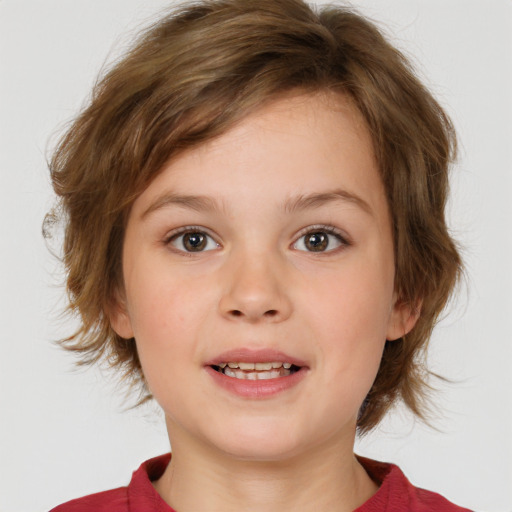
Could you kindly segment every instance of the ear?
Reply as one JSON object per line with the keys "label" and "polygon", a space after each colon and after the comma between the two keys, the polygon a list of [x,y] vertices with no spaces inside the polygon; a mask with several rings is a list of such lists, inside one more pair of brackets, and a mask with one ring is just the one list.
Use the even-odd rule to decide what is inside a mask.
{"label": "ear", "polygon": [[134,337],[131,319],[128,310],[124,291],[117,289],[111,304],[108,308],[108,315],[111,327],[119,336],[125,339],[130,339]]}
{"label": "ear", "polygon": [[421,312],[422,301],[420,299],[415,303],[412,304],[404,301],[399,298],[395,297],[392,311],[389,320],[386,340],[393,341],[399,339],[411,331],[416,324]]}

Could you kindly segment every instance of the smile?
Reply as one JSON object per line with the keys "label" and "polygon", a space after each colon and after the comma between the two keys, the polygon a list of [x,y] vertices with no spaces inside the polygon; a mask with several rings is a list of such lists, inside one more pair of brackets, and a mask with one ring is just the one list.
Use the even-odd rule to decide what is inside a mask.
{"label": "smile", "polygon": [[275,379],[288,376],[300,369],[299,367],[287,362],[279,362],[227,362],[212,366],[216,371],[232,378],[243,380],[264,380]]}
{"label": "smile", "polygon": [[224,352],[205,362],[204,368],[214,384],[231,394],[243,399],[258,400],[270,398],[278,395],[299,385],[309,373],[309,366],[308,362],[280,351],[272,349],[250,349],[241,347]]}

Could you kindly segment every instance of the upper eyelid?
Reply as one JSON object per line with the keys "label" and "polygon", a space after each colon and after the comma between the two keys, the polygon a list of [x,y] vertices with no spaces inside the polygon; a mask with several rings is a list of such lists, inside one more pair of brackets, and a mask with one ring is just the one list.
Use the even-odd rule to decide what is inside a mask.
{"label": "upper eyelid", "polygon": [[331,225],[321,224],[317,224],[315,225],[311,225],[303,228],[295,235],[294,239],[294,243],[299,239],[304,236],[310,233],[317,231],[324,231],[330,234],[335,235],[339,237],[347,243],[351,243],[351,237],[344,231]]}
{"label": "upper eyelid", "polygon": [[[202,249],[198,251],[188,251],[185,247],[181,248],[175,246],[175,242],[181,237],[182,237],[188,233],[194,234],[195,233],[199,233],[203,234],[213,242],[217,249],[222,248],[222,246],[216,237],[209,233],[209,231],[203,227],[195,226],[183,226],[185,227],[177,228],[167,233],[162,242],[162,245],[183,256],[193,257],[201,254],[208,253],[216,248]],[[183,240],[182,243],[184,245]]]}
{"label": "upper eyelid", "polygon": [[190,226],[184,226],[170,231],[166,233],[164,237],[164,241],[169,242],[172,238],[188,233],[192,233],[196,232],[205,234],[214,240],[219,244],[219,237],[215,234],[209,229],[202,226],[196,226],[192,225]]}
{"label": "upper eyelid", "polygon": [[[345,231],[328,224],[312,224],[301,229],[293,236],[292,245],[296,243],[300,238],[314,231],[324,231],[328,233],[339,237],[344,243],[348,245],[352,244],[352,239]],[[212,238],[218,245],[221,245],[220,237],[210,229],[204,226],[194,225],[187,225],[172,230],[166,233],[164,237],[164,242],[169,243],[173,238],[189,232],[201,232]]]}
{"label": "upper eyelid", "polygon": [[[352,246],[353,242],[350,236],[344,231],[331,225],[311,225],[305,228],[304,228],[295,236],[294,241],[290,244],[290,248],[302,252],[318,256],[333,256],[337,254],[341,251],[345,250]],[[308,235],[315,234],[321,232],[326,233],[328,236],[336,238],[338,246],[330,248],[327,246],[326,250],[316,251],[310,251],[300,246],[306,245],[303,239]]]}

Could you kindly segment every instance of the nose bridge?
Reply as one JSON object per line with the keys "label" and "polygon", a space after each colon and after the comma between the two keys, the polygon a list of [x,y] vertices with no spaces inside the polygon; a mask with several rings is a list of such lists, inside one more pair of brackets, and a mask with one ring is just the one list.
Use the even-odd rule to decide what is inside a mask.
{"label": "nose bridge", "polygon": [[237,318],[252,322],[263,321],[281,321],[289,317],[291,313],[291,304],[286,287],[286,273],[281,261],[280,255],[268,248],[264,250],[258,250],[248,247],[244,247],[232,252],[225,265],[225,289],[220,301],[220,307],[222,314],[232,319]]}

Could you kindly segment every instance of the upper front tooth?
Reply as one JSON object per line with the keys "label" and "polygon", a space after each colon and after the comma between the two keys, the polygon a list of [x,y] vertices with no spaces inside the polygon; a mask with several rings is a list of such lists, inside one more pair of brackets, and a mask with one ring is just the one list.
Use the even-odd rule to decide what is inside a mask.
{"label": "upper front tooth", "polygon": [[270,363],[255,363],[254,368],[257,370],[271,370],[273,367],[273,363],[269,362]]}
{"label": "upper front tooth", "polygon": [[290,369],[292,365],[291,363],[273,362],[251,363],[247,362],[229,362],[217,365],[221,368],[225,368],[227,366],[232,369],[251,370],[255,370],[266,371],[279,368],[284,367],[284,369]]}

